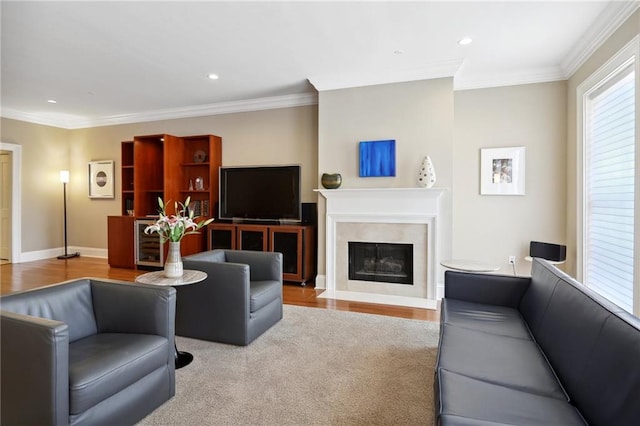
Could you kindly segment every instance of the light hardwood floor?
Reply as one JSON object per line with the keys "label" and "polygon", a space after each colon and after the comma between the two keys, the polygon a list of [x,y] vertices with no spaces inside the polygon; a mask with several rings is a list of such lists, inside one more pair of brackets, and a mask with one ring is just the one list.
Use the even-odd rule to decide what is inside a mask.
{"label": "light hardwood floor", "polygon": [[[81,257],[64,260],[60,260],[56,258],[17,264],[7,264],[0,266],[0,294],[6,294],[18,291],[39,287],[77,278],[86,277],[109,278],[130,281],[134,281],[135,277],[149,271],[131,269],[113,268],[109,266],[106,259],[86,257]],[[431,321],[439,321],[439,311],[424,309],[324,299],[316,297],[323,290],[316,290],[310,285],[304,287],[291,283],[286,283],[283,288],[284,302],[286,304],[375,314]]]}

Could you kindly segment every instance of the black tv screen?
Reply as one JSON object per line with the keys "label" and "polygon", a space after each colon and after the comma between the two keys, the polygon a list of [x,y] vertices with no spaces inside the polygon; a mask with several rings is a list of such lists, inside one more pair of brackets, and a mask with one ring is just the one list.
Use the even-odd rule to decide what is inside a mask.
{"label": "black tv screen", "polygon": [[288,165],[284,166],[223,167],[220,168],[220,191],[219,214],[220,219],[271,221],[301,221],[301,207],[300,184],[301,174],[299,165]]}

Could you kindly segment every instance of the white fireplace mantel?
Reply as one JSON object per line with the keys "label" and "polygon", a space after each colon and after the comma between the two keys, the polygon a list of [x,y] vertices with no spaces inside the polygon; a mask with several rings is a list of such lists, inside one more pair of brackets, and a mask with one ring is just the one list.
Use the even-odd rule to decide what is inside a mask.
{"label": "white fireplace mantel", "polygon": [[[433,309],[437,306],[436,293],[436,285],[443,270],[439,264],[442,254],[440,249],[446,236],[442,225],[443,211],[442,195],[448,190],[444,188],[346,188],[330,190],[317,190],[326,200],[326,221],[325,225],[326,237],[326,269],[325,292],[320,296],[329,298],[429,308]],[[427,273],[427,298],[421,298],[342,291],[336,289],[336,227],[337,222],[360,223],[414,224],[427,224],[428,228]]]}

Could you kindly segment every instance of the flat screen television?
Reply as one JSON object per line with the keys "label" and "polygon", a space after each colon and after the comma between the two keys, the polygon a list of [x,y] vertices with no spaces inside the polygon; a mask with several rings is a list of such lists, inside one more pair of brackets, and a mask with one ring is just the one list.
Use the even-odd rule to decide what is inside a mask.
{"label": "flat screen television", "polygon": [[220,185],[219,218],[232,220],[277,221],[283,221],[300,222],[302,217],[301,194],[301,169],[299,165],[276,166],[220,167]]}

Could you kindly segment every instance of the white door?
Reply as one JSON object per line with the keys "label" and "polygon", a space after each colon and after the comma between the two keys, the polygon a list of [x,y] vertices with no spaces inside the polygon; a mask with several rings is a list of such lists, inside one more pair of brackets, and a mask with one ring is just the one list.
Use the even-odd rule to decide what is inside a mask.
{"label": "white door", "polygon": [[11,152],[7,151],[0,151],[0,175],[1,179],[0,186],[0,264],[11,262],[11,236],[12,232],[11,207],[12,196],[11,192],[12,184],[12,172],[11,167],[12,163]]}

